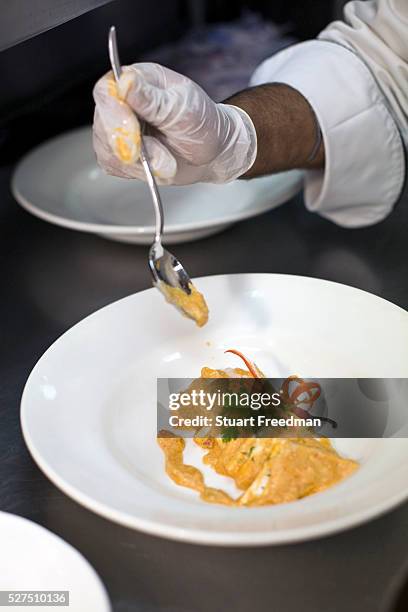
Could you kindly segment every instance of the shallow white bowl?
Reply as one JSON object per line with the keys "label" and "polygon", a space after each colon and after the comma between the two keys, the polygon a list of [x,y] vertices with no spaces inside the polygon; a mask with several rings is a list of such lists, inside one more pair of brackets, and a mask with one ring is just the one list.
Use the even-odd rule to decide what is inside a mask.
{"label": "shallow white bowl", "polygon": [[[90,128],[86,127],[69,132],[44,143],[26,155],[17,166],[12,179],[12,189],[14,197],[28,211],[46,221],[72,229],[99,234],[110,239],[140,244],[151,244],[154,236],[154,217],[151,199],[147,186],[143,181],[123,179],[106,175],[96,164]],[[191,241],[219,232],[234,223],[267,211],[288,200],[300,190],[302,185],[302,172],[292,171],[249,181],[234,181],[225,185],[199,184],[179,187],[175,186],[160,187],[165,213],[165,242],[169,244]]]}
{"label": "shallow white bowl", "polygon": [[[233,346],[255,359],[260,368],[272,378],[292,374],[326,377],[408,377],[408,313],[371,294],[335,283],[302,277],[267,274],[247,274],[197,279],[197,287],[205,293],[211,311],[209,324],[200,330],[164,302],[160,294],[153,289],[125,298],[87,317],[57,340],[37,363],[26,384],[22,400],[21,417],[25,440],[37,464],[56,485],[83,505],[108,518],[128,526],[166,537],[205,544],[258,545],[304,540],[332,533],[365,521],[395,506],[408,496],[408,441],[404,439],[359,439],[334,441],[339,450],[361,462],[358,473],[327,491],[289,504],[259,508],[230,508],[202,503],[194,492],[176,486],[165,476],[162,454],[156,443],[156,377],[195,377],[203,365],[221,367],[237,365],[233,357],[222,352]],[[187,459],[196,462],[198,449],[188,448]]]}

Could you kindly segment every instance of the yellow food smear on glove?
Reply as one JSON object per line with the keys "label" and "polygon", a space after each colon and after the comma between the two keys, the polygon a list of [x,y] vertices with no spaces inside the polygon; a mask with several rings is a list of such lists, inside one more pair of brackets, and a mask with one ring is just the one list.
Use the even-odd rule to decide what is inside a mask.
{"label": "yellow food smear on glove", "polygon": [[[134,163],[139,158],[141,141],[140,132],[140,126],[137,118],[129,108],[129,115],[125,122],[127,127],[120,126],[114,128],[111,135],[114,152],[120,161],[126,164]],[[120,94],[117,83],[111,78],[107,78],[107,85],[108,95],[114,98],[121,105],[126,106],[126,103]]]}
{"label": "yellow food smear on glove", "polygon": [[112,79],[108,79],[107,81],[108,89],[108,94],[113,97],[119,99],[118,90],[116,82]]}
{"label": "yellow food smear on glove", "polygon": [[140,138],[140,134],[136,132],[132,133],[122,127],[117,127],[114,132],[115,152],[121,161],[125,163],[131,163],[139,156]]}

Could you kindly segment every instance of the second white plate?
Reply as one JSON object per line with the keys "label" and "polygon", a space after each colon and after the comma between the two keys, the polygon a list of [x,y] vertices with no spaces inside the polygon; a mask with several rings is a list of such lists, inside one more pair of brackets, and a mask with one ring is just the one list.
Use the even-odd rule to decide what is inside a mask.
{"label": "second white plate", "polygon": [[[46,221],[72,229],[99,234],[111,239],[140,244],[151,244],[154,236],[154,216],[150,197],[147,186],[142,181],[122,179],[106,175],[97,165],[92,145],[91,129],[86,127],[59,136],[41,145],[26,155],[18,165],[12,179],[12,191],[17,201],[28,211]],[[169,244],[191,241],[219,232],[234,223],[267,211],[288,200],[300,190],[302,185],[302,173],[297,170],[246,181],[234,181],[225,185],[199,184],[179,187],[171,186],[160,187],[165,211],[165,242]]]}
{"label": "second white plate", "polygon": [[[64,591],[69,593],[69,612],[109,612],[111,608],[105,588],[94,570],[79,552],[63,540],[51,532],[35,523],[16,515],[0,512],[0,591]],[[58,602],[55,606],[49,602],[45,605],[40,605],[48,598],[38,593],[31,598],[31,605],[42,610],[61,610],[68,606],[65,593],[58,605],[59,594],[49,594],[51,602]],[[23,603],[20,597],[21,606],[16,599],[13,605],[1,607],[4,612],[23,609]],[[29,606],[30,599],[24,605]]]}

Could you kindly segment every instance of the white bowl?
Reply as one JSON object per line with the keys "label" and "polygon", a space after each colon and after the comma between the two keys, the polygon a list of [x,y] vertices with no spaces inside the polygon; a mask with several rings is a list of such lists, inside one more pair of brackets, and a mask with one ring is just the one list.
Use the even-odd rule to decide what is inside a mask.
{"label": "white bowl", "polygon": [[[91,130],[87,127],[64,134],[44,143],[26,155],[17,166],[12,179],[12,189],[14,197],[26,210],[45,221],[76,230],[95,233],[111,239],[140,244],[151,244],[154,236],[154,216],[150,194],[145,182],[108,176],[97,165],[92,147]],[[199,184],[188,186],[170,186],[160,187],[165,213],[165,227],[164,242],[169,244],[191,241],[219,232],[234,223],[265,212],[288,200],[301,189],[303,174],[297,170],[247,181],[239,180],[223,185]]]}
{"label": "white bowl", "polygon": [[[177,486],[165,475],[162,454],[156,442],[156,377],[196,377],[204,364],[213,367],[234,366],[237,362],[223,351],[234,346],[248,355],[272,378],[296,373],[302,376],[339,377],[408,377],[408,313],[389,302],[362,291],[331,282],[293,276],[266,274],[244,274],[202,278],[194,281],[207,298],[210,309],[210,323],[200,330],[166,303],[154,288],[131,296],[102,309],[80,322],[53,344],[36,365],[27,382],[22,399],[21,418],[25,441],[37,464],[55,484],[81,504],[110,519],[127,526],[166,537],[205,544],[232,545],[262,545],[310,539],[354,526],[394,507],[408,496],[408,441],[404,439],[372,439],[334,440],[340,451],[360,461],[360,468],[352,477],[326,491],[289,504],[258,508],[238,508],[204,504],[195,492]],[[189,448],[188,461],[198,459]]]}

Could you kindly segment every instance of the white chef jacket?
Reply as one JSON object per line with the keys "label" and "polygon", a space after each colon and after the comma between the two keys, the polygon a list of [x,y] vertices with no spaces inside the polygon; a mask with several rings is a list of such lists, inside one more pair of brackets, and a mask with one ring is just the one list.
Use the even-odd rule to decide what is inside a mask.
{"label": "white chef jacket", "polygon": [[408,0],[366,0],[349,2],[345,7],[344,21],[335,21],[320,33],[317,40],[300,43],[284,50],[263,62],[256,70],[251,80],[251,85],[272,82],[286,83],[301,92],[311,105],[319,122],[325,147],[325,169],[306,172],[304,197],[307,208],[343,226],[356,227],[372,224],[382,220],[390,213],[400,194],[404,184],[406,169],[405,151],[408,146]]}

